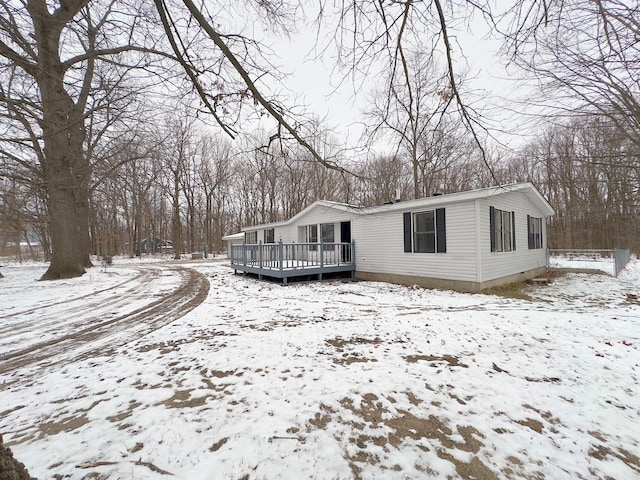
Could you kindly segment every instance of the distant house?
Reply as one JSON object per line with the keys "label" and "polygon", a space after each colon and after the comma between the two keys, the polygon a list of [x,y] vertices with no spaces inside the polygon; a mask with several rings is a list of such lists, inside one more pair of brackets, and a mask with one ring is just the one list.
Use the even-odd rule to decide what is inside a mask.
{"label": "distant house", "polygon": [[230,247],[231,266],[237,271],[286,279],[307,274],[321,274],[333,271],[349,271],[358,279],[477,292],[489,287],[535,277],[546,269],[546,219],[554,214],[552,207],[530,182],[436,196],[366,208],[326,201],[317,201],[286,221],[243,228],[244,244]]}
{"label": "distant house", "polygon": [[168,240],[163,240],[155,236],[153,239],[146,238],[141,241],[141,253],[158,253],[166,251],[172,249],[172,242]]}

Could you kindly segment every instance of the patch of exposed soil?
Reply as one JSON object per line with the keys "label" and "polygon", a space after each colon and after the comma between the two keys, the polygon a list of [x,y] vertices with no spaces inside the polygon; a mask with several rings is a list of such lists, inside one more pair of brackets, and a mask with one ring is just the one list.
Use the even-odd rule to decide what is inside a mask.
{"label": "patch of exposed soil", "polygon": [[597,459],[603,461],[609,456],[617,458],[627,465],[632,470],[639,474],[640,474],[640,457],[639,457],[624,449],[620,449],[615,451],[604,445],[594,445],[588,452],[589,456]]}
{"label": "patch of exposed soil", "polygon": [[403,358],[410,363],[414,363],[419,361],[438,362],[444,362],[448,363],[450,367],[459,367],[468,368],[468,365],[464,364],[459,361],[458,357],[451,355],[446,354],[441,356],[427,355],[410,355]]}
{"label": "patch of exposed soil", "polygon": [[382,343],[381,339],[377,337],[373,339],[358,337],[347,339],[340,337],[335,338],[326,340],[326,342],[336,348],[337,352],[343,352],[345,346],[352,344],[365,344],[378,345]]}
{"label": "patch of exposed soil", "polygon": [[[469,462],[461,461],[446,451],[453,449],[476,454],[483,445],[484,435],[474,427],[459,425],[454,431],[444,422],[434,415],[424,418],[402,409],[394,413],[385,408],[385,400],[396,403],[388,399],[382,399],[372,392],[362,395],[359,403],[348,397],[342,399],[339,404],[359,420],[346,420],[334,411],[318,413],[307,422],[312,427],[326,429],[328,424],[333,420],[347,425],[352,433],[349,443],[357,446],[359,450],[353,454],[345,454],[354,478],[361,478],[362,464],[378,465],[380,469],[402,469],[398,465],[387,466],[381,463],[379,456],[371,452],[382,450],[388,452],[390,448],[400,448],[407,438],[417,443],[419,448],[425,451],[435,448],[439,457],[452,462],[462,479],[497,479],[496,474],[477,457],[473,456]],[[419,403],[411,392],[404,392],[413,404]],[[373,429],[381,431],[378,435],[367,433]],[[428,465],[418,466],[422,470],[429,471]]]}

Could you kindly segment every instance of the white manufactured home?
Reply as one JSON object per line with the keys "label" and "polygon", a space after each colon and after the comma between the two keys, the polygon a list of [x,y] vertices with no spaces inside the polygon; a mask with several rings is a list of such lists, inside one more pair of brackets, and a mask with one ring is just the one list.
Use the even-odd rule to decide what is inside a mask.
{"label": "white manufactured home", "polygon": [[288,220],[283,222],[245,227],[243,244],[230,247],[231,266],[237,271],[285,279],[306,275],[321,275],[331,272],[351,272],[355,278],[421,286],[477,292],[489,287],[535,277],[546,269],[546,218],[554,214],[552,207],[531,183],[521,183],[405,201],[374,207],[361,207],[326,201],[317,201]]}

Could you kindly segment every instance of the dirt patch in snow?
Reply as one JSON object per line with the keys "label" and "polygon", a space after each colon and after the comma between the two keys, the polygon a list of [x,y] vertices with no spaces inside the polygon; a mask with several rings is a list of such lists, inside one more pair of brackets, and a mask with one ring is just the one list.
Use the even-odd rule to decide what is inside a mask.
{"label": "dirt patch in snow", "polygon": [[435,362],[434,367],[437,366],[438,363],[445,362],[451,367],[459,367],[468,368],[468,365],[464,364],[459,361],[458,357],[451,355],[446,354],[441,356],[427,355],[413,355],[405,356],[404,358],[407,362],[411,363],[415,363],[419,361]]}
{"label": "dirt patch in snow", "polygon": [[604,445],[595,445],[588,451],[589,456],[598,460],[606,461],[608,457],[614,457],[620,460],[628,466],[632,470],[640,474],[640,457],[639,457],[624,449],[620,449],[615,451]]}
{"label": "dirt patch in snow", "polygon": [[[308,425],[325,430],[332,421],[348,426],[349,434],[348,444],[357,446],[357,451],[349,453],[345,451],[345,456],[355,479],[361,479],[362,463],[376,465],[382,470],[402,471],[401,465],[386,465],[382,456],[394,449],[402,448],[403,443],[409,440],[417,444],[421,450],[426,451],[433,449],[439,457],[454,464],[458,475],[464,479],[497,479],[497,475],[474,454],[467,463],[448,452],[457,450],[473,454],[478,453],[483,444],[484,435],[471,425],[457,425],[454,430],[445,422],[434,415],[421,417],[402,409],[391,411],[384,404],[395,404],[396,400],[392,397],[382,398],[373,393],[366,393],[357,401],[348,396],[339,401],[343,409],[350,414],[344,416],[327,407],[321,412],[316,413],[314,418],[308,420]],[[412,392],[404,392],[412,404],[420,403]],[[430,471],[428,465],[419,465],[415,467],[426,473]],[[354,415],[358,420],[353,420]]]}

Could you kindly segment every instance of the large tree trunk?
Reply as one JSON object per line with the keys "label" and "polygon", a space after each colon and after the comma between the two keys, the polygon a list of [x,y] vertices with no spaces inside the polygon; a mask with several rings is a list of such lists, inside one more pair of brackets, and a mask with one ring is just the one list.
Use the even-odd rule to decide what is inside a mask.
{"label": "large tree trunk", "polygon": [[75,277],[85,273],[85,267],[90,265],[90,259],[88,186],[91,166],[83,151],[85,137],[83,111],[75,105],[73,100],[65,89],[64,78],[64,68],[58,53],[61,31],[66,23],[83,5],[83,0],[76,0],[51,16],[47,9],[46,2],[39,0],[31,0],[27,7],[34,23],[34,29],[38,50],[39,72],[36,76],[42,100],[42,125],[44,148],[43,171],[47,188],[52,254],[50,266],[41,279],[45,280]]}

